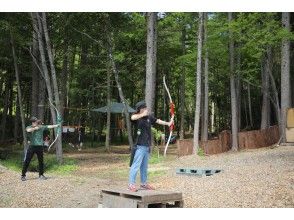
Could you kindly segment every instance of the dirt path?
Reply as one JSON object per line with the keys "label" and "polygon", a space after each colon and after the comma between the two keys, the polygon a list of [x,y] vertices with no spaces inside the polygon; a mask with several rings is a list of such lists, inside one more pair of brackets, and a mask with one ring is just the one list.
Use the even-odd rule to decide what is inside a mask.
{"label": "dirt path", "polygon": [[[183,192],[185,207],[294,207],[294,147],[266,148],[234,153],[228,153],[201,158],[193,156],[185,157],[159,164],[151,165],[149,171],[153,172],[164,171],[160,176],[152,177],[152,181],[157,188]],[[38,173],[27,173],[28,180],[24,182],[20,181],[20,174],[0,166],[0,207],[98,207],[100,190],[104,188],[127,186],[128,165],[126,161],[126,155],[120,154],[93,154],[93,152],[83,152],[67,155],[79,160],[79,169],[73,174],[69,176],[47,175],[49,179],[45,181],[37,179]],[[177,175],[174,170],[180,167],[207,167],[223,169],[222,173],[207,177],[201,177]]]}

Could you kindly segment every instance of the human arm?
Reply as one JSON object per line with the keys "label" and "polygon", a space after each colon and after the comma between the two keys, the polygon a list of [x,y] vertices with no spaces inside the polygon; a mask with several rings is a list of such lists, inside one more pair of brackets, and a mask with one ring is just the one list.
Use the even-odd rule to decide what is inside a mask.
{"label": "human arm", "polygon": [[61,125],[58,124],[56,125],[47,125],[46,127],[50,129],[55,128]]}
{"label": "human arm", "polygon": [[164,121],[160,119],[157,119],[156,122],[158,124],[167,126],[171,126],[174,122],[174,115],[169,122]]}
{"label": "human arm", "polygon": [[148,110],[147,109],[143,111],[144,112],[134,114],[131,116],[131,120],[133,120],[134,121],[144,117],[148,115]]}

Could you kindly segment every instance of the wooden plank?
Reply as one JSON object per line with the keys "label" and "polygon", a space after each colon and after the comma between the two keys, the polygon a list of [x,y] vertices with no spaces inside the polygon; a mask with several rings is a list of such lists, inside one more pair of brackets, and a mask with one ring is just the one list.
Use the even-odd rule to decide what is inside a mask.
{"label": "wooden plank", "polygon": [[141,202],[142,203],[160,203],[163,201],[171,201],[182,200],[182,193],[180,192],[163,191],[155,190],[140,190],[136,192],[132,192],[128,190],[120,189],[114,189],[108,190],[110,189],[105,189],[101,191],[103,194],[107,194],[115,196],[119,196],[125,198],[137,200]]}
{"label": "wooden plank", "polygon": [[287,128],[294,128],[294,108],[289,108],[287,111]]}
{"label": "wooden plank", "polygon": [[294,141],[294,128],[286,128],[286,141],[289,142],[293,143]]}
{"label": "wooden plank", "polygon": [[137,208],[137,206],[138,200],[130,199],[131,198],[126,198],[110,194],[104,193],[103,194],[103,200],[102,198],[103,203],[103,207],[108,208]]}

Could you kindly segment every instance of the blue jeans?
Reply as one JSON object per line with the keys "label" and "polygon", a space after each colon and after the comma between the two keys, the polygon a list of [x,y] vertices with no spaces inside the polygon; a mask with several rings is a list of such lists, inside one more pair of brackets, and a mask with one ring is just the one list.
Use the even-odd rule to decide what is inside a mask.
{"label": "blue jeans", "polygon": [[147,182],[147,173],[149,157],[149,147],[147,146],[137,145],[137,150],[136,150],[134,158],[133,163],[131,166],[129,176],[129,184],[135,184],[136,180],[136,178],[139,168],[140,168],[141,185],[142,184],[146,184]]}

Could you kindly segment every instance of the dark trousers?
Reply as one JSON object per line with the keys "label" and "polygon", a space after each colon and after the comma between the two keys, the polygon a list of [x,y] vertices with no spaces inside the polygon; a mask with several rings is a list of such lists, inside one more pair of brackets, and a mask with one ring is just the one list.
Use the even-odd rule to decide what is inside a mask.
{"label": "dark trousers", "polygon": [[29,165],[34,154],[36,153],[37,155],[39,166],[39,175],[43,175],[44,171],[43,154],[43,146],[30,146],[27,151],[25,157],[24,164],[23,162],[22,176],[25,176]]}

